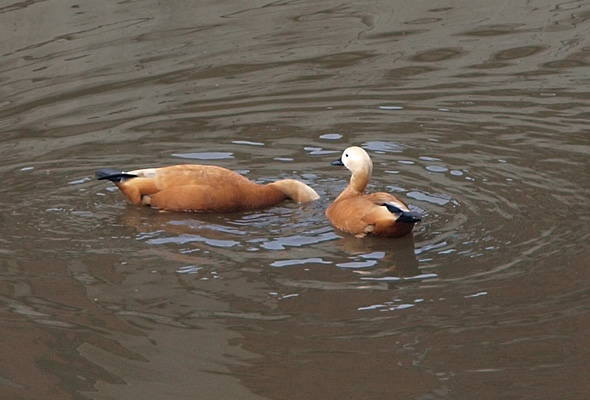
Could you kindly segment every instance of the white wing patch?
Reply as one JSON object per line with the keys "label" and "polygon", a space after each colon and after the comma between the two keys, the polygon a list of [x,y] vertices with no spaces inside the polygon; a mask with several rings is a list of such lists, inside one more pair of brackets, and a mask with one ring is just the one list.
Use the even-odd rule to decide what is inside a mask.
{"label": "white wing patch", "polygon": [[130,174],[137,175],[138,177],[151,178],[155,178],[156,172],[158,168],[145,168],[147,169],[143,169],[127,172]]}
{"label": "white wing patch", "polygon": [[408,207],[406,205],[399,201],[393,200],[389,201],[385,204],[389,204],[403,211],[410,211]]}

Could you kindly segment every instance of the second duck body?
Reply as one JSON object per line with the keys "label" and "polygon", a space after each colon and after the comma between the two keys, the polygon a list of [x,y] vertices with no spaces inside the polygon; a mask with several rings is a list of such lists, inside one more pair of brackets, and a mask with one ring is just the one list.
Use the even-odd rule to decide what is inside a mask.
{"label": "second duck body", "polygon": [[266,184],[258,184],[235,172],[222,167],[207,165],[184,164],[157,168],[148,168],[125,172],[108,168],[97,170],[96,177],[100,180],[111,180],[133,204],[150,206],[157,209],[171,211],[216,212],[230,212],[252,210],[275,205],[285,200],[290,199],[296,202],[306,202],[318,199],[319,195],[308,185],[293,179],[285,179]]}

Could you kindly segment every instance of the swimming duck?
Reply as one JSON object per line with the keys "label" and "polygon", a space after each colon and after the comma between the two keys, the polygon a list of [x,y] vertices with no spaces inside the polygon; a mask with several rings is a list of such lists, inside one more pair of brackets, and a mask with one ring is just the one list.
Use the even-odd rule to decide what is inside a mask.
{"label": "swimming duck", "polygon": [[96,173],[97,180],[108,180],[114,183],[134,205],[147,205],[160,210],[171,211],[215,212],[231,212],[252,210],[272,206],[288,199],[298,202],[308,202],[320,198],[315,190],[302,182],[292,179],[285,179],[266,184],[258,184],[235,172],[222,167],[207,165],[186,164],[155,168],[148,168],[125,172],[109,168],[99,169]]}
{"label": "swimming duck", "polygon": [[340,159],[333,161],[332,165],[344,166],[351,171],[352,175],[348,186],[326,210],[326,215],[333,225],[340,230],[361,237],[368,235],[383,237],[399,237],[409,234],[412,230],[416,222],[421,220],[420,214],[410,211],[406,203],[389,193],[381,192],[365,194],[364,191],[371,177],[373,165],[369,156],[365,150],[354,145],[344,150]]}

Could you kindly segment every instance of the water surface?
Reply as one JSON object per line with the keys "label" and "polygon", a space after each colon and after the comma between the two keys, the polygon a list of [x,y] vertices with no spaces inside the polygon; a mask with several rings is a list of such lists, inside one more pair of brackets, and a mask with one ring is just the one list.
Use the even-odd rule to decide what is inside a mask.
{"label": "water surface", "polygon": [[[502,1],[439,3],[424,0],[405,5],[296,1],[256,2],[145,2],[13,3],[0,8],[0,169],[2,205],[0,247],[1,350],[0,389],[3,398],[102,399],[186,398],[245,399],[332,399],[587,398],[588,374],[590,218],[588,160],[590,9],[583,1],[515,3]],[[189,162],[213,164],[233,169],[258,182],[295,177],[314,187],[323,198],[309,205],[286,203],[259,211],[220,215],[162,213],[128,204],[116,189],[93,179],[95,169],[110,166],[125,170]],[[397,240],[356,239],[334,231],[324,216],[325,209],[347,184],[348,172],[329,165],[345,147],[359,144],[369,152],[375,165],[370,189],[396,193],[425,216],[412,236]]]}

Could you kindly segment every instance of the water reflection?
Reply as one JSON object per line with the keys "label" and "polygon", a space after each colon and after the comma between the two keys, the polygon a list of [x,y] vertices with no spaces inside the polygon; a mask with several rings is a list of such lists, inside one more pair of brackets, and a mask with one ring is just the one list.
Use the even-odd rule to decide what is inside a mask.
{"label": "water reflection", "polygon": [[[335,232],[325,221],[325,228],[309,230],[311,223],[306,218],[321,219],[318,214],[324,210],[311,205],[293,205],[256,212],[225,214],[163,213],[140,207],[126,207],[120,218],[120,223],[136,230],[135,238],[151,246],[155,246],[163,249],[172,244],[181,254],[207,253],[214,257],[226,250],[234,250],[231,257],[237,262],[245,262],[249,260],[267,260],[270,267],[280,267],[322,264],[326,264],[355,271],[361,274],[368,274],[373,278],[386,274],[394,274],[399,277],[407,277],[420,275],[412,236],[398,240],[386,240],[375,238],[364,240],[348,235]],[[287,250],[303,247],[308,254],[313,254],[313,247],[324,248],[323,243],[329,243],[331,247],[335,246],[348,254],[347,259],[337,261],[332,257],[284,258]],[[178,260],[174,250],[171,256]],[[269,237],[268,232],[274,233],[275,237]],[[371,269],[378,265],[383,268]],[[299,251],[293,255],[299,256]]]}

